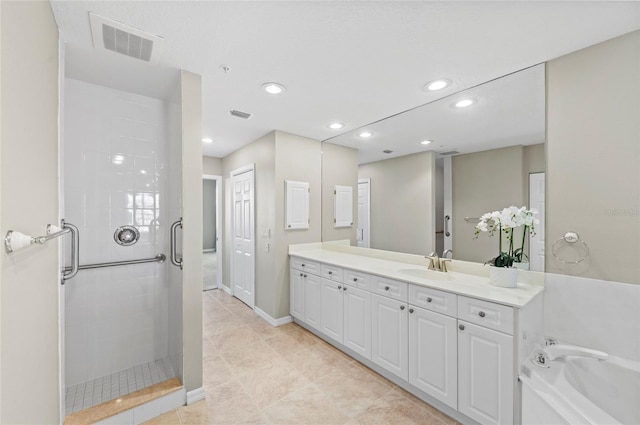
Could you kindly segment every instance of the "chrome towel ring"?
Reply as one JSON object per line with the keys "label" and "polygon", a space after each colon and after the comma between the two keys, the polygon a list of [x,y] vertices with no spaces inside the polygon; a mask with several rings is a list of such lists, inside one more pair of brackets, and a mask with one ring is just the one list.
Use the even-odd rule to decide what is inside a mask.
{"label": "chrome towel ring", "polygon": [[[563,237],[553,242],[551,248],[551,252],[553,256],[559,261],[566,264],[576,264],[580,263],[586,259],[589,255],[589,247],[585,242],[581,240],[579,235],[575,232],[570,231],[566,233]],[[557,252],[560,243],[570,244],[568,245],[580,244],[576,246],[583,247],[585,252],[583,256],[579,259],[575,261],[571,261],[560,257]]]}

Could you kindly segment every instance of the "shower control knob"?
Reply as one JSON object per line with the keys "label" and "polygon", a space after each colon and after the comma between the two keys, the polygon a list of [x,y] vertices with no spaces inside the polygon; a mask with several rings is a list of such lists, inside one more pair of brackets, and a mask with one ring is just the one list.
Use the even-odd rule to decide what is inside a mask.
{"label": "shower control knob", "polygon": [[140,236],[140,232],[136,227],[128,225],[119,227],[115,230],[114,235],[114,239],[117,244],[124,246],[129,246],[135,244],[138,240]]}
{"label": "shower control knob", "polygon": [[485,317],[485,313],[482,311],[481,311],[478,313],[480,317]]}
{"label": "shower control knob", "polygon": [[461,324],[458,326],[461,331],[465,329],[465,326],[462,324]]}

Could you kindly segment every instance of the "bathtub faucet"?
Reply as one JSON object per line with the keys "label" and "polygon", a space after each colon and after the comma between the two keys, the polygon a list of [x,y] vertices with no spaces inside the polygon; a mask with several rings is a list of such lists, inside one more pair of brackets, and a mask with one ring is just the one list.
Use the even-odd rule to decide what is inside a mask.
{"label": "bathtub faucet", "polygon": [[554,344],[545,347],[543,350],[547,357],[548,361],[551,361],[568,356],[577,356],[593,358],[603,360],[607,358],[609,354],[600,351],[578,346],[567,344]]}

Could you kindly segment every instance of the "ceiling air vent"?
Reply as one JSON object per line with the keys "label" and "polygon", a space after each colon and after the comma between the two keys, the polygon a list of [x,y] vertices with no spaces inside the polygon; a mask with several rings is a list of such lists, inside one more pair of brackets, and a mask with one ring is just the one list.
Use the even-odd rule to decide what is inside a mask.
{"label": "ceiling air vent", "polygon": [[248,119],[253,115],[248,113],[231,109],[233,110],[229,110],[229,114],[230,114],[233,116],[245,119]]}
{"label": "ceiling air vent", "polygon": [[440,152],[438,153],[443,156],[447,156],[459,154],[459,152],[455,150],[450,150],[452,151]]}
{"label": "ceiling air vent", "polygon": [[163,38],[137,29],[92,13],[90,13],[90,20],[93,38],[94,47],[98,49],[105,49],[137,59],[154,63],[158,61],[164,42]]}

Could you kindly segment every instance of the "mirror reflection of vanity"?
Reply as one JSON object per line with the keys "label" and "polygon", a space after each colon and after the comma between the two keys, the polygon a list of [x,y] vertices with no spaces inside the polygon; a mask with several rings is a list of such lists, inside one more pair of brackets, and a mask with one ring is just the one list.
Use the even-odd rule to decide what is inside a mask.
{"label": "mirror reflection of vanity", "polygon": [[[541,247],[533,246],[533,257],[544,255],[543,242],[545,148],[545,65],[537,65],[457,93],[454,86],[449,88],[450,93],[443,98],[325,141],[358,149],[360,189],[369,189],[369,248],[425,255],[434,251],[441,255],[446,250],[452,250],[455,259],[482,263],[497,254],[499,238],[482,234],[474,240],[474,226],[482,214],[512,205],[534,207],[541,211],[538,218],[542,219],[536,236],[531,243]],[[470,99],[474,102],[464,109],[454,106],[461,99]],[[534,269],[542,271],[544,262],[533,258]],[[357,234],[359,242],[366,233],[361,222]],[[517,229],[514,239],[520,245],[522,238],[522,229]],[[358,135],[365,129],[373,135],[365,140]],[[529,255],[529,236],[524,249]],[[428,144],[420,144],[425,140],[431,140]],[[530,183],[535,190],[530,194]]]}

